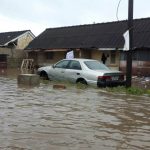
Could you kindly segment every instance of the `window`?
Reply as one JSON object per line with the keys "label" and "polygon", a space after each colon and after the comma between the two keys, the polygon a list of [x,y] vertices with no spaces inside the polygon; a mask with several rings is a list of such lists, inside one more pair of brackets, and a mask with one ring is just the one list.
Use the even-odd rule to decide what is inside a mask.
{"label": "window", "polygon": [[68,60],[62,60],[62,61],[57,63],[54,67],[57,68],[67,68],[70,61]]}
{"label": "window", "polygon": [[115,51],[111,51],[110,63],[113,64],[117,63],[116,62],[116,52]]}
{"label": "window", "polygon": [[97,61],[84,61],[85,64],[89,69],[94,70],[109,70],[109,68],[103,64]]}
{"label": "window", "polygon": [[5,54],[0,54],[0,62],[6,62],[7,60],[7,55]]}
{"label": "window", "polygon": [[81,70],[81,66],[79,62],[78,61],[74,61],[74,60],[70,62],[69,69]]}
{"label": "window", "polygon": [[46,52],[45,55],[47,60],[53,59],[54,53],[55,52]]}

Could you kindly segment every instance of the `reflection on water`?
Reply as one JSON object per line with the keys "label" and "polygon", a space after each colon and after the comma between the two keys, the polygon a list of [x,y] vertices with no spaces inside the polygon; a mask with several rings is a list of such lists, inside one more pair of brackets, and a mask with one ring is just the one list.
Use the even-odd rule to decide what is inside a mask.
{"label": "reflection on water", "polygon": [[40,87],[30,88],[19,88],[17,85],[17,81],[15,75],[11,78],[12,75],[8,74],[0,77],[0,146],[0,150],[70,150],[123,150],[150,150],[150,101],[148,97],[137,97],[112,95],[100,92],[99,89],[88,88],[84,89],[77,89],[74,85],[70,85],[64,90],[52,89],[52,83],[45,84],[41,83]]}

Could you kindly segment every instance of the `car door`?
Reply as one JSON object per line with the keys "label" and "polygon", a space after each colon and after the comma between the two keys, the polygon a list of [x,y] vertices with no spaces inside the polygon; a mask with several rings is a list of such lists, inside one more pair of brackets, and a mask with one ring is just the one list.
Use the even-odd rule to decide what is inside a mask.
{"label": "car door", "polygon": [[61,81],[66,79],[64,77],[65,73],[67,66],[68,68],[69,60],[63,60],[57,63],[53,66],[53,71],[51,72],[53,76],[54,79],[57,80],[61,80]]}
{"label": "car door", "polygon": [[65,72],[65,80],[67,81],[74,82],[75,83],[78,78],[81,77],[82,69],[79,61],[75,60],[70,60],[70,62]]}

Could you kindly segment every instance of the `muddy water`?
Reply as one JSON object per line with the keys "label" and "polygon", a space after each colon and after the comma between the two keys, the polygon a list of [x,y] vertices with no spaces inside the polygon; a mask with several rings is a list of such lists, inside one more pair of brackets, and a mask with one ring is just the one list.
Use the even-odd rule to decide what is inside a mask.
{"label": "muddy water", "polygon": [[122,95],[114,95],[102,92],[98,89],[91,88],[81,89],[76,88],[76,86],[72,85],[67,86],[67,89],[63,90],[53,89],[51,82],[46,84],[41,83],[39,87],[31,88],[22,88],[18,87],[16,77],[7,74],[0,77],[0,150],[100,150],[150,150],[150,101],[149,97],[135,97]]}

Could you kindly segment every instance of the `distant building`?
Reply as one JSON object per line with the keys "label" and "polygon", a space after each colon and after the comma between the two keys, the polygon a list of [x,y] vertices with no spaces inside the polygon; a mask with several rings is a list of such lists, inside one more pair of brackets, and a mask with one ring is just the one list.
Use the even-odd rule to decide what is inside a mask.
{"label": "distant building", "polygon": [[[44,65],[48,64],[53,63],[65,57],[68,50],[73,50],[75,57],[88,58],[92,58],[101,61],[102,54],[106,56],[105,64],[111,68],[125,71],[126,65],[126,53],[123,49],[124,45],[124,40],[123,35],[126,31],[128,26],[127,24],[127,20],[123,20],[125,21],[120,21],[104,23],[93,24],[85,25],[74,26],[54,28],[49,28],[44,31],[27,46],[25,50],[28,54],[28,58],[33,58],[38,65]],[[137,75],[138,74],[150,75],[150,18],[144,18],[142,19],[135,19],[134,22],[133,37],[134,35],[133,56],[133,74]]]}
{"label": "distant building", "polygon": [[33,33],[29,30],[25,30],[23,31],[18,31],[6,32],[0,33],[0,68],[13,67],[20,67],[22,60],[22,59],[26,57],[26,55],[24,49],[35,37]]}

